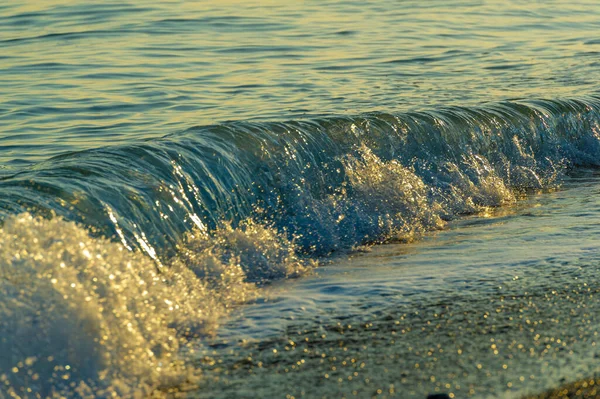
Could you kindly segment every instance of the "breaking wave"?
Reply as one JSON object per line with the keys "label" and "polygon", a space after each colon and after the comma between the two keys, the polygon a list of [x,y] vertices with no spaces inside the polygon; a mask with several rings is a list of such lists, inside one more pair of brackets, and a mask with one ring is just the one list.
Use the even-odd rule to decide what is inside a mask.
{"label": "breaking wave", "polygon": [[156,140],[62,155],[0,179],[0,352],[0,397],[58,396],[76,392],[82,396],[142,396],[196,383],[197,378],[186,364],[195,345],[193,338],[211,333],[234,306],[253,300],[259,294],[260,286],[276,279],[298,276],[314,268],[319,257],[363,245],[394,240],[409,241],[427,231],[438,229],[455,217],[511,203],[529,191],[556,187],[570,167],[600,165],[600,98],[584,98],[579,100],[508,102],[471,108],[455,107],[426,112],[338,117],[282,123],[233,122],[216,126],[197,127]]}

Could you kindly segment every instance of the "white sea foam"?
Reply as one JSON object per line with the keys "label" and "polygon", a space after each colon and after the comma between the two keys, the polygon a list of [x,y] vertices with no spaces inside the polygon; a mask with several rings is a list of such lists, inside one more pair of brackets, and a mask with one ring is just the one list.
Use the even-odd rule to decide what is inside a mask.
{"label": "white sea foam", "polygon": [[0,389],[0,395],[27,397],[73,395],[104,397],[112,396],[141,397],[195,379],[186,366],[184,353],[190,354],[189,338],[210,332],[233,305],[254,298],[255,286],[247,281],[245,270],[252,269],[243,262],[262,262],[263,267],[277,274],[292,275],[305,271],[308,265],[296,257],[290,241],[266,227],[247,222],[237,229],[226,227],[217,231],[213,240],[198,231],[190,235],[181,246],[181,256],[159,270],[156,262],[141,253],[128,251],[121,244],[90,236],[85,228],[57,217],[48,220],[22,214],[6,219],[0,233]]}
{"label": "white sea foam", "polygon": [[[287,237],[276,230],[250,220],[245,220],[235,230],[229,224],[225,224],[210,235],[197,231],[192,234],[188,234],[182,245],[178,249],[178,255],[183,262],[205,280],[219,285],[228,283],[219,280],[226,274],[240,284],[244,281],[262,282],[279,278],[292,277],[302,274],[316,264],[314,261],[300,259],[295,251],[295,245]],[[222,271],[223,266],[229,268],[226,273]]]}

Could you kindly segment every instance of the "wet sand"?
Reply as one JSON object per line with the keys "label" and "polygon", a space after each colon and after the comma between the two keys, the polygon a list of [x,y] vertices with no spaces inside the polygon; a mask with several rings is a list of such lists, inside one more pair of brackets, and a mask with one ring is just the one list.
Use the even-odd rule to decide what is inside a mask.
{"label": "wet sand", "polygon": [[585,379],[569,384],[565,385],[553,390],[551,390],[541,394],[526,397],[525,399],[559,399],[557,398],[566,399],[594,399],[600,397],[600,377],[595,377],[593,378]]}

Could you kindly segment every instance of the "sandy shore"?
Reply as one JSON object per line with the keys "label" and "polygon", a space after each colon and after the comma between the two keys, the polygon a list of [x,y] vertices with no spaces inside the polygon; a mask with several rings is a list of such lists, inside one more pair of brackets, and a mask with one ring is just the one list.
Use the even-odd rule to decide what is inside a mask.
{"label": "sandy shore", "polygon": [[559,399],[557,398],[566,399],[591,399],[600,398],[600,377],[595,377],[593,378],[585,379],[569,384],[560,387],[543,393],[538,395],[528,396],[523,399]]}

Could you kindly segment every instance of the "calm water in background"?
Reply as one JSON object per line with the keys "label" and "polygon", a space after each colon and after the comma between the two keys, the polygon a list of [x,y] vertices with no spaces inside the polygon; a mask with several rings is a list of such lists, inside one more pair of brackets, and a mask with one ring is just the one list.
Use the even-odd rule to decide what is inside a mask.
{"label": "calm water in background", "polygon": [[353,115],[371,111],[393,112],[451,105],[474,105],[511,98],[550,98],[579,96],[597,91],[600,6],[594,1],[567,2],[487,1],[361,1],[245,2],[229,1],[133,1],[105,1],[96,4],[80,1],[25,1],[5,1],[0,7],[1,78],[0,121],[2,125],[0,164],[4,167],[16,167],[63,153],[160,136],[197,125],[213,124],[228,120],[285,120],[315,115]]}
{"label": "calm water in background", "polygon": [[[4,1],[0,12],[0,354],[0,394],[41,395],[145,396],[154,390],[185,389],[194,397],[233,397],[373,395],[378,392],[403,397],[442,391],[477,397],[513,397],[595,372],[598,295],[596,230],[598,178],[593,169],[600,166],[600,6],[594,1],[399,1],[263,1],[115,1]],[[347,256],[377,243],[412,241],[351,258]],[[380,334],[376,340],[369,329],[373,322]],[[403,341],[392,336],[407,330]]]}

